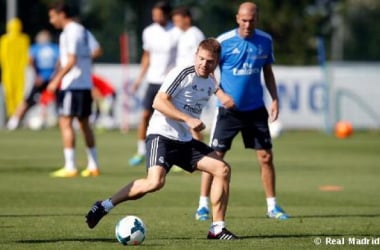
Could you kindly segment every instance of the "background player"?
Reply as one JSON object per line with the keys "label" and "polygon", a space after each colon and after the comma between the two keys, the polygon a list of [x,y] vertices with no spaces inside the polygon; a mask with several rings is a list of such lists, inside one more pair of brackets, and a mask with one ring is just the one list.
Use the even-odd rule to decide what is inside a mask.
{"label": "background player", "polygon": [[51,177],[73,177],[78,175],[75,160],[75,132],[73,126],[74,117],[77,118],[86,143],[88,160],[87,168],[81,172],[82,177],[95,176],[99,175],[97,151],[93,132],[89,122],[89,117],[91,113],[92,103],[91,91],[92,87],[91,75],[92,63],[91,50],[89,44],[89,32],[80,24],[74,21],[74,15],[69,6],[63,3],[56,3],[50,7],[49,12],[50,23],[57,29],[64,29],[60,35],[60,41],[59,45],[60,51],[60,68],[48,85],[48,90],[52,92],[56,91],[60,83],[60,89],[58,97],[58,105],[59,121],[63,142],[65,162],[64,167],[51,173]]}
{"label": "background player", "polygon": [[132,93],[136,92],[145,77],[148,85],[143,102],[143,110],[141,120],[138,126],[137,145],[137,152],[129,161],[129,166],[136,166],[142,163],[145,158],[145,144],[146,132],[149,120],[153,112],[152,102],[166,75],[175,65],[176,52],[178,39],[180,35],[180,31],[176,28],[170,20],[171,8],[168,2],[162,1],[155,4],[152,10],[152,15],[153,23],[144,29],[143,34],[143,54],[141,60],[141,68],[138,76],[132,86]]}
{"label": "background player", "polygon": [[[233,139],[240,130],[246,148],[254,149],[260,166],[262,183],[265,191],[268,217],[283,220],[289,217],[276,202],[275,183],[275,173],[271,139],[268,124],[268,113],[263,98],[263,91],[260,76],[262,70],[264,75],[265,85],[272,99],[269,111],[269,121],[273,122],[278,118],[279,108],[276,84],[271,64],[274,60],[272,39],[270,35],[256,28],[259,13],[256,4],[249,2],[245,2],[240,5],[236,18],[239,27],[219,36],[217,40],[221,43],[222,51],[220,63],[221,80],[220,85],[224,92],[232,97],[234,108],[227,109],[219,105],[216,123],[212,137],[211,146],[217,151],[219,156],[224,157],[226,152],[230,149]],[[197,220],[203,220],[208,219],[208,199],[212,178],[208,173],[202,173],[201,190],[198,209],[195,215]]]}
{"label": "background player", "polygon": [[10,130],[15,130],[19,125],[25,115],[29,109],[39,101],[41,94],[47,87],[47,85],[52,78],[57,67],[59,55],[59,50],[57,44],[52,42],[51,35],[48,30],[41,30],[36,36],[35,40],[35,44],[31,45],[29,56],[30,54],[30,63],[34,71],[35,79],[34,84],[32,88],[28,97],[24,101],[17,109],[13,116],[9,120],[6,127]]}

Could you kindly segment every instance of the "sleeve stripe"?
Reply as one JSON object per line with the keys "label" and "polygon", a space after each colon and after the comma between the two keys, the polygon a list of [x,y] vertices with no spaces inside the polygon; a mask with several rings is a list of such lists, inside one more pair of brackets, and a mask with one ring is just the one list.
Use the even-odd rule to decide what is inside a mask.
{"label": "sleeve stripe", "polygon": [[195,67],[193,66],[189,66],[191,67],[184,68],[178,75],[174,80],[169,87],[166,92],[167,94],[172,95],[176,89],[185,77],[190,74],[195,72]]}

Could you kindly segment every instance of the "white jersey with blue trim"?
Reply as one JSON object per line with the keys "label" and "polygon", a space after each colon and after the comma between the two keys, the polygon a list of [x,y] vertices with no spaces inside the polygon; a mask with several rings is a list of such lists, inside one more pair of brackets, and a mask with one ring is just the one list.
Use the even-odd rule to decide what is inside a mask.
{"label": "white jersey with blue trim", "polygon": [[230,95],[234,100],[236,107],[236,109],[242,111],[253,110],[264,106],[263,93],[263,89],[260,76],[263,66],[274,62],[272,39],[270,35],[260,30],[256,29],[253,33],[251,37],[244,38],[239,35],[237,29],[234,29],[219,36],[217,39],[221,44],[221,59],[219,65],[221,74],[220,85],[224,92]]}
{"label": "white jersey with blue trim", "polygon": [[81,25],[75,22],[71,22],[65,26],[60,36],[59,42],[60,56],[60,62],[63,68],[67,64],[68,60],[68,55],[74,55],[76,58],[76,63],[62,79],[61,88],[62,90],[71,89],[91,89],[92,87],[91,74],[92,62],[88,39],[88,33],[86,29]]}
{"label": "white jersey with blue trim", "polygon": [[[199,119],[202,111],[205,106],[214,92],[216,87],[215,80],[211,77],[205,78],[199,77],[196,73],[194,66],[178,66],[169,72],[162,85],[159,92],[164,92],[171,96],[171,101],[176,108],[182,112]],[[166,116],[159,111],[155,110],[150,120],[147,132],[147,135],[152,134],[158,134],[174,140],[183,141],[189,141],[193,138],[190,130],[186,123],[171,119]]]}

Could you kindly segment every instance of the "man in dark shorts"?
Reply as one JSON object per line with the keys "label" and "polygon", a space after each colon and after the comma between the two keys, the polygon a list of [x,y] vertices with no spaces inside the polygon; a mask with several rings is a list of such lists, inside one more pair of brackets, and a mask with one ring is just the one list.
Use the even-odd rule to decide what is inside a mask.
{"label": "man in dark shorts", "polygon": [[60,51],[60,68],[48,85],[47,89],[51,92],[55,92],[60,84],[57,103],[58,107],[59,123],[63,142],[65,163],[63,167],[51,173],[51,177],[74,177],[78,175],[75,158],[75,132],[73,126],[74,119],[78,119],[79,125],[84,137],[87,148],[87,168],[80,173],[84,177],[99,176],[97,153],[94,135],[89,122],[89,117],[91,113],[92,103],[91,89],[93,87],[91,79],[92,63],[92,53],[89,42],[89,32],[80,24],[74,21],[74,14],[68,5],[63,3],[55,3],[49,9],[49,14],[50,22],[56,29],[63,29],[60,35],[59,49]]}
{"label": "man in dark shorts", "polygon": [[[236,18],[238,27],[222,34],[217,38],[222,47],[221,58],[219,65],[221,74],[220,88],[227,94],[231,96],[234,104],[232,109],[226,109],[219,105],[214,131],[210,145],[217,151],[219,156],[223,157],[230,148],[233,139],[240,131],[242,134],[245,147],[255,150],[261,173],[261,177],[265,192],[267,207],[267,216],[274,219],[285,220],[289,217],[276,202],[275,183],[275,170],[273,160],[272,146],[268,123],[274,121],[278,118],[279,108],[276,84],[271,65],[274,61],[272,38],[269,34],[256,28],[259,13],[257,5],[249,1],[240,5]],[[195,216],[197,220],[205,220],[209,219],[208,199],[212,177],[206,173],[202,173],[201,188],[199,203]],[[268,115],[263,98],[264,91],[262,86],[260,76],[263,70],[265,85],[272,99]]]}
{"label": "man in dark shorts", "polygon": [[103,216],[107,214],[113,207],[123,202],[141,198],[148,193],[158,191],[164,187],[166,176],[174,164],[189,172],[197,170],[209,173],[213,178],[211,198],[213,202],[213,219],[206,239],[231,240],[239,238],[226,229],[225,216],[228,202],[230,175],[230,166],[220,158],[212,148],[200,141],[193,139],[191,130],[200,131],[204,129],[205,125],[200,119],[202,109],[214,93],[220,98],[223,91],[218,91],[214,80],[211,75],[217,66],[220,50],[220,44],[214,39],[206,39],[200,43],[196,54],[195,65],[185,66],[178,66],[169,72],[154,100],[153,106],[155,110],[149,123],[146,142],[147,158],[146,162],[147,170],[147,177],[132,181],[108,199],[96,202],[86,216],[89,228],[94,228]]}
{"label": "man in dark shorts", "polygon": [[47,85],[53,76],[56,69],[59,55],[58,45],[52,42],[50,33],[46,30],[41,30],[36,36],[36,43],[31,46],[30,51],[30,59],[33,70],[34,68],[35,79],[34,84],[28,96],[24,101],[17,109],[15,113],[9,120],[7,124],[7,130],[15,130],[20,124],[23,118],[30,108],[36,104],[39,100],[42,92],[46,89]]}
{"label": "man in dark shorts", "polygon": [[148,85],[143,101],[143,109],[138,126],[137,135],[137,151],[128,161],[129,166],[137,166],[143,163],[145,159],[145,147],[146,131],[149,120],[153,112],[152,106],[153,100],[159,89],[167,73],[175,66],[175,62],[178,40],[181,34],[180,30],[174,26],[170,19],[171,7],[167,1],[159,1],[152,7],[152,17],[153,23],[146,27],[143,31],[142,37],[143,43],[143,54],[141,60],[141,68],[138,76],[132,85],[132,93],[136,92],[145,78]]}

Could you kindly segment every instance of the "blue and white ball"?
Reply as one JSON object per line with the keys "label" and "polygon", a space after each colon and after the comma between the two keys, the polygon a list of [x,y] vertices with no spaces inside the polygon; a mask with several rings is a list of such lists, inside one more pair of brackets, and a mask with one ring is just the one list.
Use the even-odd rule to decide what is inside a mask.
{"label": "blue and white ball", "polygon": [[126,245],[138,245],[142,243],[144,241],[146,233],[146,229],[145,225],[142,220],[138,217],[136,216],[130,215],[125,217],[118,221],[115,228],[115,234],[117,239],[121,244]]}

